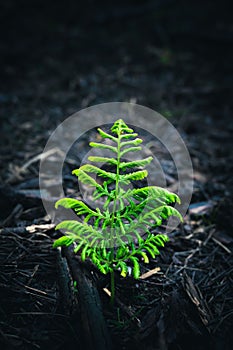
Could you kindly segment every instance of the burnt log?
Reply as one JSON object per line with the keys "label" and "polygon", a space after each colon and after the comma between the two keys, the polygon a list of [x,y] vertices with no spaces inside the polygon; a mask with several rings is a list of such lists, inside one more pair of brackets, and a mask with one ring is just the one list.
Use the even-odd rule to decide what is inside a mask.
{"label": "burnt log", "polygon": [[112,349],[111,338],[103,315],[101,302],[99,294],[90,271],[86,266],[76,259],[71,246],[68,248],[63,248],[62,252],[67,261],[73,280],[77,282],[78,296],[80,313],[81,321],[81,332],[83,336],[84,345],[86,350],[108,350]]}

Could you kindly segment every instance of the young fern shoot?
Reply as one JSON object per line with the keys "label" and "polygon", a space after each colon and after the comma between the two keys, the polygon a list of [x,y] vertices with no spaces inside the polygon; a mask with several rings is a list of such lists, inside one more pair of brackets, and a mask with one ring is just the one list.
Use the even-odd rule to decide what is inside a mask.
{"label": "young fern shoot", "polygon": [[[78,217],[82,217],[84,221],[74,220],[65,220],[57,225],[55,229],[64,231],[65,235],[55,241],[53,247],[74,245],[74,253],[80,252],[82,261],[88,258],[94,263],[101,273],[111,275],[111,300],[114,301],[115,291],[115,272],[119,271],[122,277],[126,277],[131,267],[133,277],[137,279],[140,275],[140,259],[143,259],[145,263],[149,263],[149,258],[155,258],[159,253],[159,248],[164,246],[168,239],[167,235],[150,233],[152,229],[161,225],[163,220],[167,219],[171,216],[177,216],[182,222],[182,216],[171,204],[180,202],[179,196],[165,189],[155,186],[148,186],[140,188],[132,188],[132,182],[147,178],[148,172],[144,168],[152,161],[153,157],[131,161],[124,160],[127,153],[141,150],[140,145],[142,141],[134,131],[126,125],[123,120],[119,119],[113,125],[109,134],[98,127],[98,132],[103,139],[108,139],[109,143],[101,143],[91,142],[89,146],[106,151],[112,156],[91,156],[87,159],[93,164],[86,164],[71,172],[77,176],[80,182],[94,188],[93,201],[103,200],[104,205],[100,208],[93,209],[81,200],[70,198],[64,198],[57,201],[55,207],[61,206],[68,209],[73,209]],[[107,171],[95,164],[106,164],[113,170]],[[95,180],[100,178],[102,181]]]}

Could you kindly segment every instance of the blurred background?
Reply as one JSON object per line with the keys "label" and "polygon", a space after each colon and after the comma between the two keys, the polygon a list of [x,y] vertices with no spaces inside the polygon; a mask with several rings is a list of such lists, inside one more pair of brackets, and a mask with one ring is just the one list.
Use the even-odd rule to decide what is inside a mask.
{"label": "blurred background", "polygon": [[205,120],[211,117],[221,118],[229,112],[231,100],[233,32],[231,2],[226,0],[206,1],[162,0],[146,1],[138,0],[100,1],[88,0],[46,1],[10,0],[2,2],[0,14],[1,38],[0,44],[1,76],[0,102],[2,109],[1,116],[7,124],[13,113],[16,121],[33,121],[44,128],[43,121],[47,114],[55,123],[75,111],[92,104],[111,101],[133,101],[157,109],[169,117],[176,115],[180,117],[195,112],[200,113]]}

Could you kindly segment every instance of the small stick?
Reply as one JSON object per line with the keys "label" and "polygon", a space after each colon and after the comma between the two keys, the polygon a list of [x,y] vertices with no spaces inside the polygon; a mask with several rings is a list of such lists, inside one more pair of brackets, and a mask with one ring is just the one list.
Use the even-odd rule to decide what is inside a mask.
{"label": "small stick", "polygon": [[229,254],[231,254],[232,253],[230,249],[229,249],[223,244],[215,238],[213,237],[212,236],[212,240],[221,247]]}
{"label": "small stick", "polygon": [[155,274],[156,274],[161,270],[160,267],[157,267],[153,269],[148,271],[148,272],[145,273],[140,276],[140,279],[145,279]]}

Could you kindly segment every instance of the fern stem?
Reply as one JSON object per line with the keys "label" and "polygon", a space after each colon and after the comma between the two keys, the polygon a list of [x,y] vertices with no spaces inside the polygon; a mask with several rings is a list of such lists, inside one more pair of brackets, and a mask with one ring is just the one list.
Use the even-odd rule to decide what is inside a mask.
{"label": "fern stem", "polygon": [[114,208],[113,213],[115,213],[116,207],[116,203],[118,198],[119,188],[119,180],[120,164],[120,157],[121,143],[121,139],[120,137],[121,131],[119,130],[117,141],[117,161],[116,178],[116,184],[115,191]]}
{"label": "fern stem", "polygon": [[113,238],[114,236],[114,224],[116,219],[115,214],[117,207],[117,202],[119,194],[119,183],[120,165],[120,159],[121,143],[121,139],[120,134],[121,136],[121,130],[118,130],[117,137],[117,156],[116,171],[115,190],[115,196],[113,206],[112,219],[111,223],[112,227],[111,228],[112,233],[111,236],[111,246],[113,251],[112,258],[113,261],[114,257],[114,251],[115,243]]}
{"label": "fern stem", "polygon": [[[112,233],[111,242],[111,247],[112,252],[111,257],[113,263],[115,251],[115,241],[113,237],[114,237],[114,224],[116,219],[115,215],[117,203],[117,201],[119,194],[119,179],[120,167],[120,163],[121,139],[120,134],[121,136],[121,130],[118,130],[117,139],[117,161],[116,168],[117,166],[116,173],[115,192],[115,196],[113,206],[112,221],[112,225],[111,229]],[[110,298],[111,305],[113,305],[115,297],[115,273],[113,267],[110,273],[111,275],[111,300]]]}
{"label": "fern stem", "polygon": [[111,279],[111,297],[110,301],[111,305],[113,305],[115,297],[115,274],[113,268],[110,273]]}

